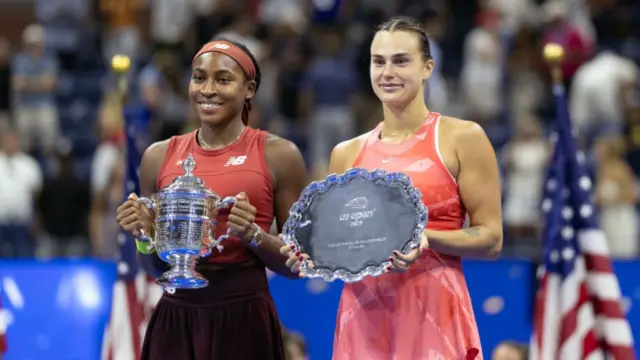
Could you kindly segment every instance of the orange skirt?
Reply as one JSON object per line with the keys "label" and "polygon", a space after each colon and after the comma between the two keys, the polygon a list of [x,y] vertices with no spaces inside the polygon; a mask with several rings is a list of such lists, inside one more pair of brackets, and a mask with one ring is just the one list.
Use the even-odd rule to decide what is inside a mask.
{"label": "orange skirt", "polygon": [[479,360],[483,359],[477,326],[459,258],[439,254],[429,249],[407,272],[386,274],[376,278],[367,278],[357,283],[345,284],[339,307],[334,342],[333,360],[352,360],[357,359],[380,360]]}

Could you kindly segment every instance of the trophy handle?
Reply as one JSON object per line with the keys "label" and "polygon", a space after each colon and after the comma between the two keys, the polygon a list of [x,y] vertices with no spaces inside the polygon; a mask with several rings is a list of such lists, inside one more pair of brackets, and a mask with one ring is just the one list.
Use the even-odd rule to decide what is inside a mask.
{"label": "trophy handle", "polygon": [[[142,205],[148,209],[155,211],[156,202],[150,198],[146,197],[142,197],[137,200],[138,203]],[[145,234],[143,228],[139,229],[141,235],[139,241],[148,242],[150,247],[151,248],[155,247],[156,243],[154,239],[150,236]]]}
{"label": "trophy handle", "polygon": [[[215,246],[220,253],[224,247],[221,242],[229,239],[232,235],[232,230],[227,228],[227,232],[216,239],[212,229],[215,224],[215,219],[212,219],[211,222],[212,226],[209,230],[209,238],[211,243],[211,247]],[[233,205],[237,202],[237,198],[229,196],[223,199],[216,205],[215,209],[217,210],[227,208]]]}

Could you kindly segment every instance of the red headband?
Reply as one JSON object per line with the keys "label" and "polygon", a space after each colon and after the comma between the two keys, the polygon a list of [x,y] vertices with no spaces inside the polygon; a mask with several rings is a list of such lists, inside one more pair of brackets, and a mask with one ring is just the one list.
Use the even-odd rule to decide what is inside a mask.
{"label": "red headband", "polygon": [[[236,45],[230,42],[222,40],[210,41],[202,47],[195,56],[192,64],[195,63],[196,59],[204,53],[217,52],[224,54],[232,58],[238,63],[249,80],[253,81],[256,77],[257,71],[253,61],[249,55],[246,52]],[[244,124],[247,125],[249,118],[249,113],[252,108],[250,99],[246,99],[242,113],[242,119]]]}
{"label": "red headband", "polygon": [[236,61],[240,66],[249,80],[255,80],[256,74],[256,69],[250,56],[242,49],[234,44],[227,41],[217,40],[219,41],[213,41],[206,44],[202,47],[194,57],[193,62],[200,56],[205,53],[214,52],[218,52],[227,55]]}

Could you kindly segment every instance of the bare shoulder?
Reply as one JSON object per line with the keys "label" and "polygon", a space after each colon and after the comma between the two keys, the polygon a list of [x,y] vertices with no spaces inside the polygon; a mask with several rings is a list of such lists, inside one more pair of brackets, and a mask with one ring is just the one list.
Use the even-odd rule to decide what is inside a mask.
{"label": "bare shoulder", "polygon": [[475,122],[447,116],[441,117],[441,135],[446,139],[446,143],[452,144],[457,154],[463,152],[477,152],[477,155],[488,154],[495,156],[494,150],[482,126]]}
{"label": "bare shoulder", "polygon": [[291,141],[270,133],[267,136],[265,145],[267,153],[267,156],[272,156],[279,162],[286,162],[294,158],[302,158],[301,152],[297,146]]}
{"label": "bare shoulder", "polygon": [[356,137],[342,142],[335,146],[334,151],[342,152],[347,153],[351,153],[353,152],[358,153],[362,148],[368,137],[371,132],[367,132]]}
{"label": "bare shoulder", "polygon": [[267,161],[268,165],[273,172],[284,175],[289,171],[306,172],[306,165],[301,152],[297,146],[291,141],[269,133],[267,136],[265,145]]}
{"label": "bare shoulder", "polygon": [[332,173],[341,173],[351,168],[357,157],[364,145],[370,134],[370,132],[368,132],[353,138],[342,142],[335,146],[331,154],[330,165],[329,171]]}
{"label": "bare shoulder", "polygon": [[482,138],[486,138],[486,134],[483,128],[478,123],[471,121],[448,116],[442,116],[441,120],[441,130],[443,130],[445,135],[453,140],[470,140]]}
{"label": "bare shoulder", "polygon": [[145,151],[142,158],[143,163],[148,162],[155,163],[159,161],[160,163],[163,161],[167,151],[170,139],[157,142],[151,144]]}
{"label": "bare shoulder", "polygon": [[298,147],[291,141],[269,133],[267,136],[265,146],[267,165],[269,169],[274,177],[274,182],[279,189],[280,185],[300,190],[304,187],[307,176],[307,171],[304,159]]}
{"label": "bare shoulder", "polygon": [[156,142],[150,145],[145,151],[142,157],[140,167],[140,185],[143,196],[147,196],[156,191],[156,182],[158,174],[162,166],[163,161],[164,161],[170,140],[168,138],[167,140]]}

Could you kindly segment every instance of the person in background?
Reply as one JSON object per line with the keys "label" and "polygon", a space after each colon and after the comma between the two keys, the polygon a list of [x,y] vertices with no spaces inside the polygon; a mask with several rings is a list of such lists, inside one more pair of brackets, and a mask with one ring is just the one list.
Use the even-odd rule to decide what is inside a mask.
{"label": "person in background", "polygon": [[11,92],[11,50],[9,41],[6,38],[0,37],[0,133],[7,129],[11,124],[12,93]]}
{"label": "person in background", "polygon": [[175,52],[164,49],[156,51],[152,62],[142,69],[140,73],[140,83],[142,99],[144,103],[152,113],[152,119],[157,130],[157,139],[165,139],[175,135],[181,134],[183,128],[189,115],[188,99],[185,95],[187,91],[188,79],[182,69],[180,58]]}
{"label": "person in background", "polygon": [[572,82],[574,75],[578,69],[588,58],[591,54],[591,44],[581,30],[568,19],[568,6],[564,0],[548,0],[543,7],[547,22],[547,27],[543,37],[544,44],[553,43],[557,43],[563,47],[565,56],[563,60],[562,69],[565,85],[570,93],[572,86]]}
{"label": "person in background", "polygon": [[357,78],[355,70],[344,54],[344,44],[338,28],[328,27],[318,30],[320,48],[319,54],[306,69],[301,87],[299,112],[303,122],[307,120],[308,128],[308,141],[312,168],[311,175],[314,179],[323,178],[327,175],[328,160],[332,148],[339,143],[348,139],[354,135],[356,130],[356,123],[353,113],[357,99]]}
{"label": "person in background", "polygon": [[136,21],[136,15],[142,8],[142,0],[100,0],[100,11],[106,19],[106,29],[104,32],[103,46],[104,44],[103,54],[107,63],[110,63],[112,56],[119,54],[128,56],[134,65],[136,63],[141,45],[141,36]]}
{"label": "person in background", "polygon": [[570,108],[573,123],[582,136],[592,139],[595,134],[606,129],[615,129],[619,132],[623,131],[626,115],[626,108],[635,96],[635,91],[640,79],[640,68],[633,60],[623,57],[613,48],[608,49],[603,48],[597,55],[578,68],[573,79],[574,86],[570,94]]}
{"label": "person in background", "polygon": [[88,182],[81,179],[75,174],[74,167],[75,161],[70,143],[65,143],[66,146],[60,145],[56,154],[56,171],[53,177],[45,179],[39,202],[39,213],[44,235],[48,239],[48,243],[51,247],[51,255],[58,257],[77,257],[89,255],[88,226],[90,203],[90,192]]}
{"label": "person in background", "polygon": [[36,16],[39,22],[44,28],[47,34],[47,48],[56,54],[61,68],[68,71],[74,71],[78,62],[77,60],[84,44],[81,42],[88,37],[84,36],[93,31],[87,23],[91,23],[89,17],[89,13],[91,5],[91,0],[37,0],[35,8]]}
{"label": "person in background", "polygon": [[305,143],[304,130],[300,123],[300,91],[305,70],[305,65],[306,57],[304,49],[305,47],[302,39],[291,40],[284,44],[281,52],[284,56],[280,59],[276,59],[278,68],[277,77],[274,82],[273,100],[272,101],[279,116],[269,120],[269,130],[274,133],[279,134],[289,139],[297,139],[299,143]]}
{"label": "person in background", "polygon": [[235,17],[231,24],[216,36],[222,37],[244,44],[256,58],[258,62],[261,62],[267,54],[266,49],[264,44],[254,36],[255,26],[251,18],[248,14],[240,13],[235,16]]}
{"label": "person in background", "polygon": [[528,360],[528,347],[525,345],[517,342],[511,341],[504,341],[497,346],[493,351],[491,359],[494,360]]}
{"label": "person in background", "polygon": [[625,140],[626,155],[625,159],[631,168],[635,175],[636,183],[636,187],[640,190],[640,104],[634,104],[628,106],[626,110],[627,116],[626,115],[627,120],[624,127],[624,134],[626,141]]}
{"label": "person in background", "polygon": [[544,136],[542,126],[537,118],[531,114],[527,114],[520,117],[516,124],[516,134],[506,146],[504,150],[504,162],[506,174],[506,187],[507,195],[504,207],[504,219],[510,244],[516,250],[523,249],[527,255],[536,253],[537,247],[532,247],[537,237],[540,215],[540,208],[544,179],[545,170],[550,154],[548,143]]}
{"label": "person in background", "polygon": [[623,158],[624,152],[624,141],[616,136],[608,136],[597,139],[594,146],[596,166],[595,201],[599,208],[600,226],[608,239],[611,256],[621,258],[636,258],[640,250],[639,227],[639,221],[636,209],[637,193],[634,175],[630,167]]}
{"label": "person in background", "polygon": [[446,82],[442,75],[443,53],[439,42],[443,39],[445,25],[441,16],[433,9],[427,9],[422,14],[421,19],[425,32],[428,35],[434,61],[434,71],[427,84],[425,91],[425,100],[430,107],[437,111],[443,111],[447,110],[448,100],[448,91]]}
{"label": "person in background", "polygon": [[21,136],[22,144],[27,151],[33,150],[34,141],[38,141],[39,149],[45,155],[51,153],[55,147],[59,132],[59,123],[57,107],[55,101],[55,92],[58,73],[58,63],[55,57],[45,51],[45,31],[40,25],[32,24],[25,29],[22,36],[23,50],[14,57],[12,64],[12,90],[15,97],[14,119],[15,125]]}
{"label": "person in background", "polygon": [[499,35],[499,14],[494,11],[486,10],[478,14],[477,19],[478,26],[467,34],[464,44],[464,63],[460,73],[460,89],[465,102],[466,112],[476,121],[484,126],[494,123],[503,107],[503,85],[502,78],[504,63],[502,55],[504,48]]}
{"label": "person in background", "polygon": [[109,258],[114,258],[118,250],[113,240],[118,237],[118,228],[113,209],[122,201],[123,187],[124,150],[123,111],[120,95],[115,92],[109,92],[104,98],[100,108],[98,121],[100,141],[93,157],[91,168],[91,204],[89,232],[94,256]]}
{"label": "person in background", "polygon": [[[149,5],[150,15],[150,31],[154,46],[156,51],[161,50],[171,53],[179,58],[181,63],[183,59],[186,61],[185,52],[191,53],[193,49],[191,42],[195,39],[190,33],[194,15],[194,10],[197,5],[195,1],[155,0],[150,0],[145,2]],[[208,0],[210,3],[216,0]]]}
{"label": "person in background", "polygon": [[[524,27],[516,33],[511,43],[511,49],[506,59],[508,70],[507,78],[505,82],[506,87],[505,91],[506,109],[508,113],[517,116],[509,116],[513,119],[517,118],[518,114],[534,113],[538,111],[546,94],[549,92],[545,82],[547,75],[539,71],[541,58],[539,54],[539,36],[536,31],[529,28]],[[572,120],[574,115],[572,111]]]}
{"label": "person in background", "polygon": [[37,218],[37,207],[39,195],[42,188],[43,176],[37,161],[31,156],[21,151],[21,139],[19,133],[10,128],[0,134],[0,143],[0,257],[34,257],[36,248],[36,240],[40,233]]}

